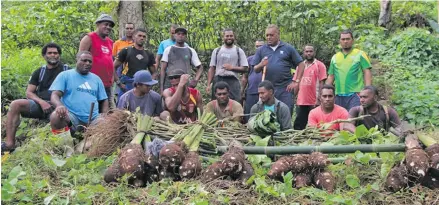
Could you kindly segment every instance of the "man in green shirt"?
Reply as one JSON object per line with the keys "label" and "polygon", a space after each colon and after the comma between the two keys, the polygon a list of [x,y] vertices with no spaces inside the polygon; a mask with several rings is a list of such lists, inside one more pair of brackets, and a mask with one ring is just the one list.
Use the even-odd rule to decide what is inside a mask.
{"label": "man in green shirt", "polygon": [[329,74],[326,83],[332,85],[335,80],[336,96],[336,104],[343,107],[348,111],[353,107],[360,105],[360,99],[357,93],[361,91],[364,86],[368,86],[372,84],[371,63],[369,58],[365,52],[352,47],[354,41],[352,31],[346,30],[340,34],[340,43],[342,50],[337,53],[332,57],[328,74]]}

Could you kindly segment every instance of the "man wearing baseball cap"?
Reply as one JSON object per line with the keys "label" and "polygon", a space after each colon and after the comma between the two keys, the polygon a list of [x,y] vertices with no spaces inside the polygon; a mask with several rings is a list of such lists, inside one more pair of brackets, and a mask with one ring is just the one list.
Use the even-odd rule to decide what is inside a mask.
{"label": "man wearing baseball cap", "polygon": [[196,68],[196,75],[194,79],[190,82],[189,87],[195,88],[202,75],[203,71],[202,65],[197,53],[194,49],[190,47],[185,44],[187,33],[188,31],[184,28],[180,27],[175,29],[175,33],[174,36],[176,41],[175,45],[167,47],[164,51],[161,61],[160,82],[160,90],[162,94],[165,89],[171,87],[170,81],[165,77],[170,75],[168,74],[174,70],[179,69],[183,70],[187,74],[191,74],[192,66]]}
{"label": "man wearing baseball cap", "polygon": [[150,89],[152,86],[158,83],[158,81],[152,79],[150,72],[145,70],[139,70],[134,75],[134,80],[133,84],[134,88],[128,91],[122,95],[117,105],[117,108],[122,109],[126,109],[134,113],[139,106],[139,108],[141,113],[145,115],[152,116],[159,116],[163,110],[162,105],[161,96],[157,93]]}
{"label": "man wearing baseball cap", "polygon": [[114,75],[113,62],[112,55],[113,41],[108,37],[113,28],[115,24],[111,16],[107,14],[102,14],[97,18],[95,22],[96,26],[96,31],[88,33],[87,35],[83,37],[80,43],[79,47],[79,51],[90,51],[92,55],[93,59],[93,65],[90,71],[100,77],[104,84],[106,93],[108,97],[110,108],[115,108],[114,98],[112,90]]}

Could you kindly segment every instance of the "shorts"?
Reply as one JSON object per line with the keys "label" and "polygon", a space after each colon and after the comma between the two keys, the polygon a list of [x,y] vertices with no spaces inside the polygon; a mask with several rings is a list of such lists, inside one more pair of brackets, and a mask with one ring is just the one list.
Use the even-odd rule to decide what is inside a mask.
{"label": "shorts", "polygon": [[28,118],[45,119],[49,119],[50,115],[54,110],[54,106],[53,106],[50,101],[45,101],[48,102],[52,106],[50,112],[49,111],[46,115],[39,104],[33,100],[29,99],[28,98],[29,106],[29,112],[25,114],[22,115],[22,117]]}
{"label": "shorts", "polygon": [[342,96],[336,95],[335,101],[335,105],[336,104],[340,106],[343,107],[349,112],[350,109],[356,106],[360,106],[360,99],[357,93],[355,93],[349,96]]}
{"label": "shorts", "polygon": [[[74,129],[72,130],[79,131],[83,130],[83,127],[87,126],[87,122],[82,122],[77,116],[70,112],[68,113],[70,121],[69,126],[70,127]],[[95,125],[101,119],[99,115],[89,124],[91,125]]]}

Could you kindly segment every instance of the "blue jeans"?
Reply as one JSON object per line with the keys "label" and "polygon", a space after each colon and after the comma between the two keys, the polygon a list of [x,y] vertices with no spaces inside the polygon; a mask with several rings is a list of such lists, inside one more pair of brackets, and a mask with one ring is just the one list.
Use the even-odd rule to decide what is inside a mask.
{"label": "blue jeans", "polygon": [[[249,114],[251,110],[251,107],[256,104],[259,100],[259,95],[258,93],[254,94],[248,94],[247,92],[244,107],[244,114]],[[249,121],[250,116],[245,116],[244,118],[244,122],[247,123],[248,119]]]}
{"label": "blue jeans", "polygon": [[349,96],[342,96],[336,95],[335,101],[335,105],[336,104],[340,106],[343,107],[349,112],[350,109],[356,106],[360,106],[360,99],[357,93],[355,93]]}
{"label": "blue jeans", "polygon": [[120,77],[120,81],[123,85],[124,83],[126,87],[125,91],[122,91],[119,87],[118,94],[118,98],[117,102],[119,102],[121,96],[126,92],[134,88],[133,84],[134,80],[134,79],[124,75],[123,75]]}
{"label": "blue jeans", "polygon": [[290,111],[290,115],[292,115],[294,107],[294,103],[293,98],[294,96],[292,92],[290,92],[286,91],[286,87],[275,87],[275,98],[284,103],[288,106]]}

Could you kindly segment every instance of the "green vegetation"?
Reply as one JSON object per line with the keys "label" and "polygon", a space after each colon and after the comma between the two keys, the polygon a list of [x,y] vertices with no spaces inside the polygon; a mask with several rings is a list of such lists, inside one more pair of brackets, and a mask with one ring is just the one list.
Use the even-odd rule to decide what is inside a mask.
{"label": "green vegetation", "polygon": [[[253,42],[257,39],[263,39],[265,26],[272,22],[281,26],[281,39],[294,45],[300,50],[306,43],[313,43],[317,49],[317,57],[327,64],[338,48],[338,34],[341,29],[352,28],[358,47],[366,51],[374,61],[374,84],[378,85],[385,100],[395,108],[403,119],[420,126],[426,126],[424,133],[437,139],[439,122],[439,36],[430,28],[407,28],[413,16],[420,13],[429,21],[437,18],[436,2],[392,2],[392,23],[387,29],[376,26],[380,8],[378,1],[351,2],[340,1],[234,2],[148,2],[143,5],[145,24],[148,28],[149,48],[155,51],[159,42],[167,37],[170,23],[181,24],[189,29],[189,44],[198,51],[205,68],[213,49],[221,44],[220,31],[226,27],[235,28],[237,36],[237,43],[249,54],[254,53]],[[108,185],[103,182],[103,174],[116,157],[116,153],[109,157],[89,158],[84,155],[77,155],[67,159],[61,157],[63,152],[57,148],[58,139],[51,136],[48,126],[33,127],[24,119],[17,134],[25,136],[22,145],[2,165],[2,203],[9,204],[207,204],[226,204],[234,202],[245,204],[282,204],[287,203],[308,204],[312,203],[327,204],[432,204],[437,198],[437,191],[418,186],[395,193],[386,192],[382,187],[386,177],[393,165],[405,156],[401,153],[357,153],[346,155],[332,155],[328,157],[346,157],[344,162],[328,166],[337,179],[336,191],[331,193],[310,187],[298,189],[292,188],[293,176],[290,172],[283,177],[284,182],[276,182],[267,178],[270,159],[262,154],[249,157],[255,169],[255,176],[249,179],[249,187],[245,188],[231,182],[212,182],[204,184],[197,180],[174,182],[167,180],[153,183],[144,188],[134,188],[128,185],[128,176],[119,185]],[[87,1],[2,2],[2,37],[1,88],[2,110],[4,114],[10,101],[23,97],[27,81],[32,72],[44,63],[40,52],[43,45],[52,40],[63,47],[63,61],[72,66],[81,36],[94,29],[93,23],[98,14],[105,12],[115,17],[118,6],[116,1],[103,2]],[[399,141],[392,136],[384,136],[374,129],[368,130],[361,126],[354,135],[341,131],[335,138],[324,144],[359,144],[364,141],[376,144],[389,144]],[[251,137],[258,146],[267,145],[269,138]],[[369,163],[370,158],[381,158],[381,163]],[[114,28],[113,39],[117,37],[117,28]],[[211,163],[203,163],[204,168]],[[204,95],[204,86],[200,85]]]}

